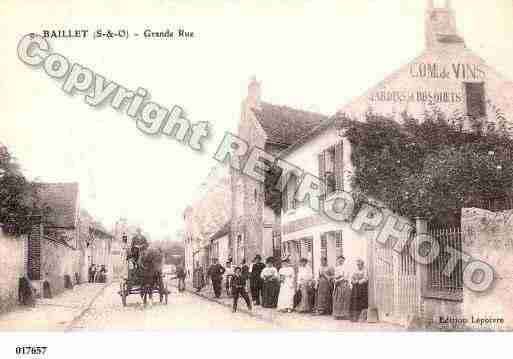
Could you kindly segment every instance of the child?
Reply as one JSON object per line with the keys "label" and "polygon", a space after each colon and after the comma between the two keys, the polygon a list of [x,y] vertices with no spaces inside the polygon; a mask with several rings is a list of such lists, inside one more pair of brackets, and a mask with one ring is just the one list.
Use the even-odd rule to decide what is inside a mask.
{"label": "child", "polygon": [[249,310],[252,310],[251,302],[245,287],[246,278],[241,275],[241,267],[235,267],[234,274],[231,281],[232,288],[233,302],[233,310],[234,314],[237,310],[237,307],[239,296],[243,297],[246,303]]}

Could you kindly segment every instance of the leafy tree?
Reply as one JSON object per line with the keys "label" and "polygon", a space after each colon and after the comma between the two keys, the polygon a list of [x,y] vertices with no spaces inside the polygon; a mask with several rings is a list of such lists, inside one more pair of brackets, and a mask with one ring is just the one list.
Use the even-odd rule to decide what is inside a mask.
{"label": "leafy tree", "polygon": [[20,234],[28,231],[30,215],[34,214],[34,209],[37,205],[36,194],[34,185],[27,180],[22,173],[19,164],[6,147],[0,144],[0,223],[4,223],[4,230],[10,234]]}
{"label": "leafy tree", "polygon": [[421,122],[404,114],[404,121],[400,123],[385,117],[369,113],[363,123],[342,117],[340,122],[353,146],[352,159],[355,168],[352,179],[353,186],[358,197],[369,197],[382,202],[394,211],[411,218],[419,216],[440,222],[450,222],[459,220],[459,210],[466,206],[478,206],[486,200],[511,197],[513,186],[513,140],[500,131],[485,133],[481,131],[463,132],[460,127],[451,125],[458,122],[454,120],[449,121],[439,112]]}

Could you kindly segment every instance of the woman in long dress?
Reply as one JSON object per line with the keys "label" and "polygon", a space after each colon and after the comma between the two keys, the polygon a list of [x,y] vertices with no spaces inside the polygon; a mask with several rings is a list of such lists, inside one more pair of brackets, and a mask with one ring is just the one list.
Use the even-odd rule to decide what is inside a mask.
{"label": "woman in long dress", "polygon": [[345,257],[339,256],[337,259],[337,266],[335,267],[334,282],[333,305],[333,315],[335,319],[344,319],[349,318],[350,312],[351,289],[349,281],[349,274],[346,269],[345,262]]}
{"label": "woman in long dress", "polygon": [[334,275],[334,269],[327,264],[327,258],[323,257],[321,260],[321,265],[318,273],[316,305],[316,313],[320,315],[330,314],[332,309],[332,282]]}
{"label": "woman in long dress", "polygon": [[313,276],[311,267],[307,265],[309,260],[302,258],[299,264],[297,282],[298,280],[298,288],[301,293],[301,300],[297,308],[297,311],[302,313],[311,312],[312,310],[311,300],[311,296],[313,280]]}
{"label": "woman in long dress", "polygon": [[277,299],[277,290],[279,290],[279,275],[277,270],[274,266],[274,259],[270,256],[266,261],[266,266],[261,273],[261,277],[263,281],[262,292],[262,307],[267,308],[275,308]]}
{"label": "woman in long dress", "polygon": [[193,271],[193,285],[197,292],[201,291],[205,285],[204,275],[203,272],[203,268],[198,264],[200,263],[196,263],[196,267]]}
{"label": "woman in long dress", "polygon": [[280,279],[281,285],[278,299],[277,308],[280,311],[290,313],[293,308],[293,301],[295,290],[295,272],[294,268],[290,264],[290,258],[287,258],[282,261],[282,266],[279,272]]}
{"label": "woman in long dress", "polygon": [[357,268],[353,274],[351,280],[352,285],[350,309],[351,313],[351,321],[358,321],[360,315],[363,310],[368,308],[368,275],[367,270],[362,259],[357,259]]}

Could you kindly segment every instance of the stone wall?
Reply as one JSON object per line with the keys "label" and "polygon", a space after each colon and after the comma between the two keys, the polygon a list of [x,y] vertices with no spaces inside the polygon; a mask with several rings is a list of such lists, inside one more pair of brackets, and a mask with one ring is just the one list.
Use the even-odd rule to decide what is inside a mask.
{"label": "stone wall", "polygon": [[477,318],[503,319],[504,323],[473,323],[472,327],[479,329],[513,329],[513,210],[497,213],[475,208],[462,209],[462,224],[464,252],[476,259],[485,262],[495,270],[495,280],[492,288],[480,293],[464,288],[464,316],[470,321]]}
{"label": "stone wall", "polygon": [[75,273],[80,273],[80,251],[71,248],[56,241],[45,238],[41,240],[41,269],[42,281],[49,281],[52,296],[60,293],[65,290],[64,283],[65,285],[64,279],[65,275],[69,275],[73,284],[76,284],[75,277]]}
{"label": "stone wall", "polygon": [[425,327],[430,329],[452,330],[462,326],[454,325],[447,321],[447,318],[462,318],[462,302],[446,300],[439,298],[432,298],[422,297],[421,301],[421,316]]}
{"label": "stone wall", "polygon": [[1,273],[0,278],[0,313],[7,310],[16,305],[18,298],[18,288],[19,278],[24,276],[24,243],[27,238],[21,237],[12,237],[4,235],[0,228],[0,269]]}
{"label": "stone wall", "polygon": [[[235,242],[239,234],[244,238],[244,256],[248,262],[252,260],[256,254],[262,254],[263,248],[264,197],[265,197],[263,184],[247,176],[236,170],[232,170],[231,175],[232,197],[232,212],[231,237]],[[241,118],[238,131],[238,135],[247,142],[250,148],[256,147],[265,148],[266,139],[265,134],[259,126],[253,113],[250,109],[250,104],[244,101],[242,105]]]}

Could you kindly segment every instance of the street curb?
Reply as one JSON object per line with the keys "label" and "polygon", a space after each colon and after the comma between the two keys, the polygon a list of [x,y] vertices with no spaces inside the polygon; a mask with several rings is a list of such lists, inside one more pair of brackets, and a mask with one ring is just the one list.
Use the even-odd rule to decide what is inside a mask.
{"label": "street curb", "polygon": [[114,282],[110,283],[107,283],[102,286],[89,302],[84,308],[80,310],[79,314],[73,318],[73,319],[63,332],[70,332],[75,326],[84,316],[91,308],[95,301],[103,294],[107,287],[111,286]]}
{"label": "street curb", "polygon": [[[185,291],[187,292],[195,295],[207,300],[218,304],[231,309],[233,307],[229,304],[227,304],[215,298],[206,295],[201,293],[194,290],[188,289],[186,286]],[[267,318],[260,314],[250,311],[246,309],[238,309],[237,312],[240,312],[249,315],[249,316],[266,322],[271,323],[275,325],[280,326],[280,324],[271,319]],[[174,285],[172,286],[176,287],[178,286]]]}

